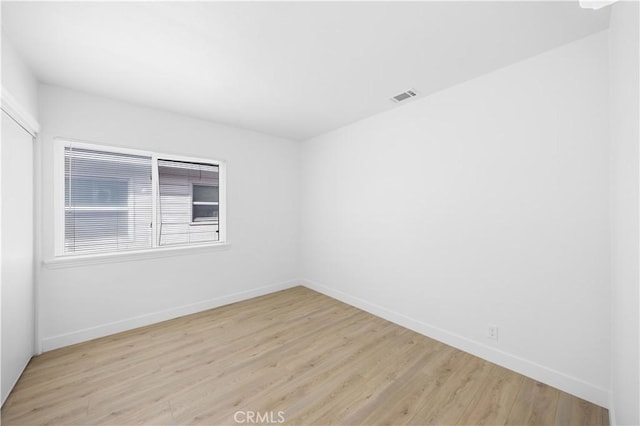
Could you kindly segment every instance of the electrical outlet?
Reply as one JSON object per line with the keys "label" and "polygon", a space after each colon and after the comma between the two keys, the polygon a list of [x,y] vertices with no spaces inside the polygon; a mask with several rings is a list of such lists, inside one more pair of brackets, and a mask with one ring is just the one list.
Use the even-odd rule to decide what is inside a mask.
{"label": "electrical outlet", "polygon": [[497,325],[490,325],[489,324],[487,337],[490,339],[498,341],[499,331],[499,329]]}

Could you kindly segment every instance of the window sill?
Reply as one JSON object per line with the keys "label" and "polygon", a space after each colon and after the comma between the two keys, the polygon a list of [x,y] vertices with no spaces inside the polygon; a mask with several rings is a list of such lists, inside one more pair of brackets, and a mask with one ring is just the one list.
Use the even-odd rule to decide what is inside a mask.
{"label": "window sill", "polygon": [[50,269],[55,269],[89,265],[109,263],[117,263],[175,256],[226,250],[230,249],[230,244],[225,242],[221,243],[186,246],[164,247],[152,249],[126,252],[108,253],[56,257],[42,261],[44,266]]}

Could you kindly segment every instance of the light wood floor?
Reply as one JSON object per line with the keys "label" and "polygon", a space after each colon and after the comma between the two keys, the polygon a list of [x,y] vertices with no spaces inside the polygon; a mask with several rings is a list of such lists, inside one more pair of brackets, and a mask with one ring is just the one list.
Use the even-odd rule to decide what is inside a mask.
{"label": "light wood floor", "polygon": [[[77,424],[234,424],[234,412],[256,411],[276,423],[281,410],[287,424],[437,424],[590,425],[609,423],[607,410],[376,317],[305,288],[298,287],[262,297],[50,352],[33,358],[2,409],[2,425]],[[242,422],[244,413],[235,417]]]}

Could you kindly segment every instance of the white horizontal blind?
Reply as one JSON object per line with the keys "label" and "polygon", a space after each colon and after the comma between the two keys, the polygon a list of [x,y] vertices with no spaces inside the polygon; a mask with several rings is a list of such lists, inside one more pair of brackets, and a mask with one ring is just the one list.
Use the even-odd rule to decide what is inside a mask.
{"label": "white horizontal blind", "polygon": [[133,155],[92,149],[78,148],[69,145],[64,150],[65,189],[64,236],[64,254],[74,254],[148,249],[152,247],[152,157]]}
{"label": "white horizontal blind", "polygon": [[158,244],[162,246],[180,244],[189,244],[219,241],[219,201],[218,197],[219,181],[219,167],[215,164],[200,163],[159,159],[158,165],[159,192],[157,213],[158,233]]}

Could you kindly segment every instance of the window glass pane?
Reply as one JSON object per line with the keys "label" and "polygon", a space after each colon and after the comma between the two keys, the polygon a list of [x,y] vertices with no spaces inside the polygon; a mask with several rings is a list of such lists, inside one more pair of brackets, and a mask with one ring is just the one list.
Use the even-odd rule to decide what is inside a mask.
{"label": "window glass pane", "polygon": [[152,166],[150,157],[123,154],[106,151],[75,148],[71,146],[65,148],[65,236],[64,253],[106,252],[152,248],[152,187],[151,176]]}
{"label": "window glass pane", "polygon": [[217,165],[211,164],[196,163],[159,159],[158,164],[159,186],[158,209],[158,228],[159,245],[190,244],[218,241],[218,205],[206,204],[219,202],[219,169]]}
{"label": "window glass pane", "polygon": [[97,243],[106,244],[111,244],[130,239],[132,227],[129,226],[129,213],[126,211],[67,210],[65,213],[65,234],[68,242],[72,242],[76,247],[89,244],[94,245]]}
{"label": "window glass pane", "polygon": [[82,207],[82,206],[125,207],[128,205],[129,197],[129,182],[123,179],[113,178],[88,177],[78,176],[73,176],[66,179],[66,194],[67,206]]}
{"label": "window glass pane", "polygon": [[216,220],[218,219],[218,205],[193,205],[193,222],[207,221]]}
{"label": "window glass pane", "polygon": [[201,185],[197,185],[193,184],[193,202],[218,202],[218,187],[213,186]]}

